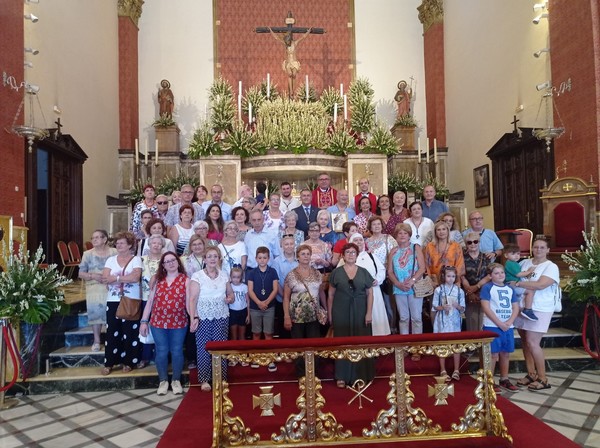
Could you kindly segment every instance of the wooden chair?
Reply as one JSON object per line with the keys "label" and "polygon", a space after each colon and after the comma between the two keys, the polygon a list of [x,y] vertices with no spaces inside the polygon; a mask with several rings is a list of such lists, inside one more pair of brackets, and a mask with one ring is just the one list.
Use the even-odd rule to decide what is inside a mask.
{"label": "wooden chair", "polygon": [[91,250],[93,247],[92,243],[90,242],[92,241],[86,241],[84,246],[85,248],[85,250]]}
{"label": "wooden chair", "polygon": [[533,232],[529,229],[524,228],[520,228],[515,230],[521,234],[516,237],[521,254],[521,257],[525,258],[529,258],[532,256],[532,252]]}
{"label": "wooden chair", "polygon": [[73,262],[77,262],[78,265],[81,261],[81,255],[80,250],[78,244],[74,241],[69,241],[68,246],[68,248],[70,256],[70,261]]}
{"label": "wooden chair", "polygon": [[79,265],[79,262],[72,261],[70,255],[68,247],[66,243],[62,240],[57,242],[57,246],[61,260],[63,266],[61,271],[61,275],[65,275],[65,271],[68,267],[68,277],[71,277],[75,268]]}
{"label": "wooden chair", "polygon": [[498,237],[504,246],[510,243],[515,243],[514,239],[516,234],[517,230],[513,229],[504,229],[502,230],[496,231],[496,233]]}

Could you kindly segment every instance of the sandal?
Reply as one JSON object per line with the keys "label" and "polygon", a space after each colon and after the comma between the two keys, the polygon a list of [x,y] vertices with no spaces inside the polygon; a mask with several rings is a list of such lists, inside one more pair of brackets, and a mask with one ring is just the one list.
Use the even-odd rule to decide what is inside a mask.
{"label": "sandal", "polygon": [[100,372],[102,376],[106,376],[110,374],[112,371],[112,367],[103,367]]}
{"label": "sandal", "polygon": [[94,352],[99,352],[100,350],[100,343],[93,343],[91,347],[91,350]]}
{"label": "sandal", "polygon": [[449,375],[448,375],[446,370],[442,370],[439,376],[444,378],[445,381],[448,382],[450,381],[450,379]]}
{"label": "sandal", "polygon": [[546,379],[546,381],[542,381],[541,379],[537,379],[539,380],[533,382],[528,386],[528,390],[533,391],[538,391],[548,389],[552,388],[551,387],[551,386]]}
{"label": "sandal", "polygon": [[201,384],[201,391],[206,392],[212,391],[211,390],[211,385],[209,383],[205,382]]}
{"label": "sandal", "polygon": [[454,370],[456,371],[453,371],[452,375],[452,379],[453,379],[457,381],[461,380],[460,379],[460,372],[458,370]]}
{"label": "sandal", "polygon": [[123,366],[122,372],[124,373],[128,373],[132,371],[132,367],[130,366],[124,365],[126,366]]}
{"label": "sandal", "polygon": [[337,380],[336,382],[336,386],[341,389],[345,388],[346,386],[345,381],[343,380]]}
{"label": "sandal", "polygon": [[533,383],[537,380],[530,375],[528,373],[525,377],[518,380],[516,382],[517,385],[523,387],[528,386]]}
{"label": "sandal", "polygon": [[149,364],[147,363],[149,362],[141,360],[143,361],[141,361],[137,364],[137,368],[139,369],[143,369]]}
{"label": "sandal", "polygon": [[417,362],[421,360],[421,358],[420,354],[414,354],[411,356],[411,360],[415,362]]}

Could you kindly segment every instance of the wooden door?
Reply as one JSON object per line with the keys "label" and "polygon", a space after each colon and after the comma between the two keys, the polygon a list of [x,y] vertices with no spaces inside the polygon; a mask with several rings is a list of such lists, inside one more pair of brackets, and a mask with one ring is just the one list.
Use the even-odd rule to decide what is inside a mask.
{"label": "wooden door", "polygon": [[554,168],[553,145],[547,150],[545,141],[541,141],[532,136],[531,129],[522,129],[522,136],[518,137],[514,134],[505,134],[487,154],[492,161],[492,174],[494,217],[494,230],[525,228],[532,230],[534,234],[543,234],[543,210],[540,190],[554,180],[555,175]]}

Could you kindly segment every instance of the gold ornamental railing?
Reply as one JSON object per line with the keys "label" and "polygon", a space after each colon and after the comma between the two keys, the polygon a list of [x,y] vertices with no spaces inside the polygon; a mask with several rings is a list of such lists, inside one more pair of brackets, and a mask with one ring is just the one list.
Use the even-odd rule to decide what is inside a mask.
{"label": "gold ornamental railing", "polygon": [[[496,335],[491,331],[455,333],[361,337],[209,342],[206,347],[212,355],[213,380],[213,447],[248,446],[282,447],[287,446],[363,445],[373,443],[496,436],[512,443],[501,412],[497,408],[490,363],[491,358],[490,343]],[[260,420],[262,437],[252,426],[258,422],[253,418],[243,418],[237,414],[229,383],[221,380],[223,360],[258,364],[263,367],[273,362],[295,360],[304,356],[305,376],[298,380],[298,394],[295,400],[297,411],[288,416],[284,425],[275,425],[264,430],[265,420]],[[385,398],[386,407],[377,410],[363,426],[359,434],[343,427],[336,415],[328,409],[321,379],[315,375],[315,362],[317,358],[338,360],[345,359],[355,361],[392,355],[394,368],[388,378],[388,386]],[[448,357],[456,353],[476,352],[480,354],[481,368],[476,372],[471,402],[464,409],[452,416],[452,423],[449,428],[429,417],[423,408],[413,406],[416,398],[411,384],[414,379],[405,369],[405,356],[418,354]],[[421,401],[432,400],[431,405],[445,404],[446,398],[453,393],[453,385],[436,376],[434,384],[427,387],[429,397],[418,397]],[[267,408],[276,404],[280,397],[266,393],[261,399]],[[359,401],[364,397],[365,383],[351,386]],[[248,396],[245,400],[260,400],[255,396]]]}

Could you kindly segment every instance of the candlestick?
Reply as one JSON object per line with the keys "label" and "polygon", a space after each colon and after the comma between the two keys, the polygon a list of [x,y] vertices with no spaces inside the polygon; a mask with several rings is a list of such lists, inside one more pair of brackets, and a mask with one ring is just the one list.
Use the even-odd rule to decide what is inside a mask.
{"label": "candlestick", "polygon": [[434,163],[436,163],[438,162],[437,153],[437,138],[434,138]]}
{"label": "candlestick", "polygon": [[334,124],[337,122],[337,118],[338,106],[337,102],[335,103],[334,104],[333,120]]}
{"label": "candlestick", "polygon": [[253,112],[252,108],[252,104],[250,103],[248,103],[249,111],[249,124],[253,123],[252,122],[252,112]]}
{"label": "candlestick", "polygon": [[242,81],[240,80],[238,84],[238,95],[241,96],[242,96]]}
{"label": "candlestick", "polygon": [[344,95],[344,88],[343,83],[340,83],[340,96],[343,97]]}
{"label": "candlestick", "polygon": [[346,180],[344,180],[344,188],[347,192],[348,188],[348,181]]}
{"label": "candlestick", "polygon": [[257,194],[257,181],[254,181],[254,195],[256,198]]}
{"label": "candlestick", "polygon": [[308,104],[309,98],[309,79],[307,74],[305,77],[305,87],[306,101]]}
{"label": "candlestick", "polygon": [[347,115],[348,117],[347,110],[347,96],[345,95],[343,96],[344,104],[344,120],[347,121]]}
{"label": "candlestick", "polygon": [[111,211],[109,218],[109,236],[112,236],[113,234],[113,214]]}
{"label": "candlestick", "polygon": [[266,93],[267,99],[270,99],[270,73],[267,73],[267,88]]}
{"label": "candlestick", "polygon": [[158,166],[159,156],[159,142],[157,138],[155,141],[155,166]]}
{"label": "candlestick", "polygon": [[148,139],[146,139],[145,146],[145,164],[147,167],[148,163]]}
{"label": "candlestick", "polygon": [[418,163],[421,163],[421,151],[420,138],[418,138],[417,141],[418,160]]}
{"label": "candlestick", "polygon": [[241,123],[242,119],[242,96],[240,93],[238,96],[238,119]]}
{"label": "candlestick", "polygon": [[429,160],[429,152],[430,148],[429,143],[429,138],[426,138],[426,147],[425,149],[426,153],[426,158],[425,158],[428,163]]}
{"label": "candlestick", "polygon": [[139,158],[138,149],[139,151],[138,144],[138,140],[136,137],[135,142],[135,164],[138,165],[139,165]]}
{"label": "candlestick", "polygon": [[463,223],[464,229],[467,229],[468,227],[468,214],[466,206],[464,209],[463,207]]}

